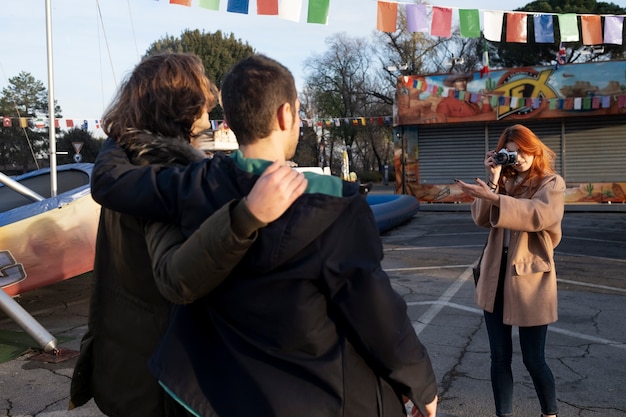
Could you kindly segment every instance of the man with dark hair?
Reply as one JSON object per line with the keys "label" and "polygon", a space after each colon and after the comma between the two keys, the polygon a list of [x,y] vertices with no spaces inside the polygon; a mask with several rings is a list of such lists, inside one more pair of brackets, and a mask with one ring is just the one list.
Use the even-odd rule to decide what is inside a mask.
{"label": "man with dark hair", "polygon": [[[281,217],[258,230],[258,236],[242,260],[225,281],[208,295],[190,304],[175,307],[168,330],[151,362],[151,368],[164,388],[194,415],[203,416],[324,417],[406,416],[404,401],[410,398],[424,416],[435,417],[437,405],[437,384],[428,353],[415,334],[403,299],[393,288],[381,265],[383,250],[372,212],[357,183],[346,182],[336,177],[306,173],[307,189]],[[209,188],[212,199],[196,205],[192,199],[181,200],[179,209],[189,230],[224,202],[243,197],[271,161],[284,164],[294,155],[299,136],[299,102],[293,76],[283,65],[263,55],[254,55],[237,63],[223,79],[221,99],[227,121],[241,147],[232,156],[216,155],[199,186]]]}

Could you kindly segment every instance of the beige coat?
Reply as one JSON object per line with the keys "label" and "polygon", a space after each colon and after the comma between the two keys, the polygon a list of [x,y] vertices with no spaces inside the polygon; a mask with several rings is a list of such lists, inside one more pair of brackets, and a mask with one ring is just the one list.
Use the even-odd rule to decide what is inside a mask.
{"label": "beige coat", "polygon": [[[528,187],[514,197],[501,192],[500,197],[500,208],[485,200],[477,199],[472,203],[471,210],[474,222],[480,226],[490,228],[488,240],[481,263],[480,276],[475,293],[475,301],[484,311],[493,312],[506,229],[510,230],[508,258],[504,286],[504,303],[503,320],[505,324],[525,327],[549,324],[557,320],[557,289],[554,250],[561,240],[561,223],[564,211],[564,181],[559,175],[549,175],[544,177],[533,194],[534,187]],[[513,184],[507,184],[509,192]]]}

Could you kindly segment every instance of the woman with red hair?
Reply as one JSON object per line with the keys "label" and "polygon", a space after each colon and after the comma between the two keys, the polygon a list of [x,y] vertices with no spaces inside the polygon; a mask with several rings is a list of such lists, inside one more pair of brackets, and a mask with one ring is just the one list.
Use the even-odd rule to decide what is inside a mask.
{"label": "woman with red hair", "polygon": [[483,309],[491,350],[491,379],[497,416],[512,416],[513,378],[511,369],[512,355],[512,326],[518,326],[523,362],[533,381],[541,407],[542,416],[556,416],[558,410],[554,377],[544,357],[545,345],[548,324],[557,321],[557,289],[554,250],[561,240],[561,222],[563,217],[565,184],[563,178],[555,173],[553,166],[554,153],[529,128],[518,124],[505,129],[498,141],[497,152],[493,150],[486,153],[484,164],[489,175],[487,182],[476,178],[476,185],[457,181],[465,193],[475,198],[471,208],[473,220],[479,226],[490,228],[489,235],[482,257],[475,295],[476,302]]}

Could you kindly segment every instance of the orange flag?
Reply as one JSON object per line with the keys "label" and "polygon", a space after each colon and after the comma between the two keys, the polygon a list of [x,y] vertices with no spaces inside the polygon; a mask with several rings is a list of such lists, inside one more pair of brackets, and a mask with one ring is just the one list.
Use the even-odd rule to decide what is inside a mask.
{"label": "orange flag", "polygon": [[581,15],[581,26],[583,45],[599,45],[603,43],[602,32],[601,19],[601,15]]}
{"label": "orange flag", "polygon": [[397,21],[398,3],[394,3],[382,1],[378,1],[377,26],[377,30],[385,32],[395,32],[397,28]]}
{"label": "orange flag", "polygon": [[506,13],[507,18],[506,21],[506,42],[527,43],[527,15],[524,13]]}
{"label": "orange flag", "polygon": [[170,0],[170,4],[176,4],[188,7],[191,7],[191,0]]}
{"label": "orange flag", "polygon": [[27,118],[23,117],[20,117],[19,119],[19,123],[20,127],[24,128],[28,127],[28,122]]}

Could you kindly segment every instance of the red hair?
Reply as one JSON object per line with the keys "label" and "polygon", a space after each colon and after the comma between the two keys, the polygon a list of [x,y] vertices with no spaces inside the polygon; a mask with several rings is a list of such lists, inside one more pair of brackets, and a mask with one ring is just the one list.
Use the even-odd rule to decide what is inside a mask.
{"label": "red hair", "polygon": [[[497,150],[505,148],[507,143],[512,142],[516,144],[521,152],[527,155],[531,155],[535,158],[524,180],[517,187],[527,182],[534,183],[538,182],[547,174],[555,173],[553,165],[555,153],[541,141],[533,131],[526,127],[520,124],[516,124],[509,127],[504,130],[499,139],[497,146]],[[505,166],[502,171],[501,182],[503,177],[514,177],[518,174],[512,166]]]}

